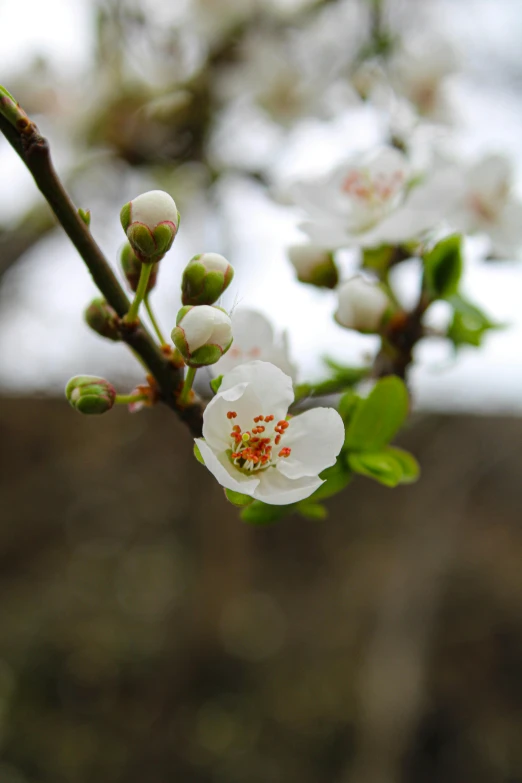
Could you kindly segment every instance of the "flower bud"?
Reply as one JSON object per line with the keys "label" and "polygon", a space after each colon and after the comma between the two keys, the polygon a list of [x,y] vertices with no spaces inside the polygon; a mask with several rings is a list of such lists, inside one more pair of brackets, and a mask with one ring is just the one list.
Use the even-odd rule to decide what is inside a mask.
{"label": "flower bud", "polygon": [[114,341],[121,341],[121,336],[119,326],[119,320],[117,314],[104,298],[95,298],[86,309],[84,313],[84,318],[89,327],[94,331],[101,336]]}
{"label": "flower bud", "polygon": [[232,343],[232,328],[230,319],[227,313],[219,307],[203,305],[182,307],[178,314],[175,327],[172,332],[172,340],[182,355],[187,365],[195,368],[212,364],[218,361],[221,357],[230,347]]}
{"label": "flower bud", "polygon": [[[122,269],[130,288],[134,293],[137,290],[140,278],[142,261],[136,255],[130,244],[126,242],[121,251],[120,256],[120,261]],[[153,289],[157,281],[158,265],[154,264],[152,267],[146,290],[147,293]]]}
{"label": "flower bud", "polygon": [[156,190],[141,194],[123,207],[120,214],[121,224],[134,251],[139,259],[145,263],[153,263],[159,261],[170,248],[175,238],[179,226],[180,216],[175,203],[171,196],[164,191]]}
{"label": "flower bud", "polygon": [[378,284],[369,282],[360,276],[356,276],[342,284],[338,290],[338,308],[334,318],[341,326],[367,333],[374,333],[378,331],[390,303],[387,296]]}
{"label": "flower bud", "polygon": [[313,245],[295,245],[288,248],[288,252],[289,258],[297,273],[298,281],[320,287],[335,288],[338,282],[338,271],[332,253],[322,248],[317,247]]}
{"label": "flower bud", "polygon": [[182,278],[182,301],[184,305],[213,305],[227,288],[233,278],[234,270],[227,260],[222,255],[210,252],[194,256],[185,268]]}
{"label": "flower bud", "polygon": [[116,396],[116,390],[107,380],[94,376],[75,376],[68,381],[65,392],[67,398],[72,407],[79,412],[85,414],[100,414],[104,413],[112,408],[114,404]]}

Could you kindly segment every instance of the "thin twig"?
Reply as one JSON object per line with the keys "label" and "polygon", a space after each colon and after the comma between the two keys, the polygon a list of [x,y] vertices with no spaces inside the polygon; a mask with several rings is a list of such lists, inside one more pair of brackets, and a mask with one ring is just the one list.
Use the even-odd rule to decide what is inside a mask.
{"label": "thin twig", "polygon": [[[27,167],[58,220],[76,248],[89,270],[95,283],[107,301],[121,318],[129,311],[130,303],[104,255],[81,218],[54,169],[47,140],[40,135],[35,124],[31,122],[29,126],[21,129],[16,128],[0,113],[0,130]],[[143,360],[158,384],[162,400],[185,421],[194,435],[201,434],[203,408],[199,401],[192,405],[181,409],[177,407],[176,400],[183,382],[183,374],[179,367],[174,366],[162,352],[142,324],[128,326],[123,331],[122,338]]]}

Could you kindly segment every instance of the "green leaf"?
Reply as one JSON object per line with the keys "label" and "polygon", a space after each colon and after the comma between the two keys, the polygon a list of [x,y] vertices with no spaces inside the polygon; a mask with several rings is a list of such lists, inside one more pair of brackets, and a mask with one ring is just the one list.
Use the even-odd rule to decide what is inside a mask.
{"label": "green leaf", "polygon": [[212,390],[215,394],[217,394],[221,385],[223,379],[223,375],[220,375],[210,381],[210,386]]}
{"label": "green leaf", "polygon": [[481,346],[484,335],[490,330],[504,328],[503,324],[494,322],[482,311],[476,306],[458,294],[451,297],[449,300],[454,309],[454,315],[448,330],[447,336],[453,343],[456,348],[463,345],[471,345],[477,347]]}
{"label": "green leaf", "polygon": [[462,237],[458,235],[452,235],[438,242],[433,249],[423,256],[425,275],[425,280],[429,295],[434,299],[446,299],[456,294],[463,271],[462,247]]}
{"label": "green leaf", "polygon": [[347,429],[345,444],[345,448],[350,451],[379,451],[392,440],[403,424],[408,414],[409,406],[409,399],[407,390],[403,381],[393,375],[378,381],[369,396],[359,404]]}
{"label": "green leaf", "polygon": [[386,486],[391,487],[395,487],[402,481],[403,471],[401,465],[395,457],[386,451],[379,451],[377,452],[366,452],[348,455],[348,462],[351,469],[355,472],[373,479]]}
{"label": "green leaf", "polygon": [[389,447],[384,451],[393,458],[401,466],[402,472],[401,483],[414,483],[420,477],[420,467],[415,457],[405,450],[395,447]]}
{"label": "green leaf", "polygon": [[351,390],[348,390],[340,399],[338,405],[338,411],[346,426],[351,421],[359,405],[363,402],[362,399]]}
{"label": "green leaf", "polygon": [[342,459],[338,459],[337,463],[333,466],[323,471],[319,476],[325,481],[310,497],[306,502],[326,499],[335,495],[342,491],[348,484],[352,477],[351,472],[344,463]]}
{"label": "green leaf", "polygon": [[230,490],[231,489],[225,489],[224,491],[228,501],[234,505],[240,507],[244,507],[249,505],[253,503],[254,499],[250,496]]}
{"label": "green leaf", "polygon": [[196,456],[197,461],[204,465],[205,464],[198,446],[197,443],[194,443],[193,451],[195,458]]}
{"label": "green leaf", "polygon": [[297,510],[300,515],[308,519],[321,521],[327,518],[328,514],[327,509],[323,505],[316,503],[311,503],[308,500],[300,502],[297,506]]}
{"label": "green leaf", "polygon": [[272,524],[278,521],[288,514],[295,510],[295,504],[284,506],[266,504],[256,499],[253,503],[245,507],[241,512],[241,518],[247,523],[260,526]]}

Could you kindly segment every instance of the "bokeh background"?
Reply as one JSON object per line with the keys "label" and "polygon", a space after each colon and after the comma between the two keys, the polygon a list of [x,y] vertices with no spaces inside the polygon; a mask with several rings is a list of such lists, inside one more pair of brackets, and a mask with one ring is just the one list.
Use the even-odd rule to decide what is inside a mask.
{"label": "bokeh background", "polygon": [[[507,328],[491,334],[481,348],[454,355],[443,340],[419,351],[412,379],[415,414],[401,441],[420,461],[424,472],[417,486],[389,490],[360,478],[332,502],[326,522],[290,517],[279,525],[256,528],[243,524],[211,476],[191,458],[191,437],[172,414],[159,408],[132,417],[120,409],[96,422],[76,415],[60,397],[67,378],[79,372],[103,374],[132,389],[141,372],[119,345],[106,345],[83,325],[82,310],[96,290],[10,147],[0,139],[0,783],[167,783],[171,781],[265,783],[522,782],[522,484],[522,317],[522,266],[514,260],[484,262],[480,237],[467,242],[466,292]],[[117,217],[121,203],[152,186],[172,191],[182,214],[182,230],[163,266],[154,303],[166,331],[176,319],[180,271],[194,253],[212,249],[228,256],[237,270],[225,306],[254,305],[287,332],[301,380],[321,377],[323,353],[354,364],[373,348],[372,339],[343,331],[332,322],[335,296],[296,284],[284,248],[298,239],[299,212],[283,202],[287,182],[371,147],[386,133],[382,105],[363,100],[353,86],[353,67],[365,46],[376,44],[372,0],[194,0],[185,2],[56,0],[28,6],[0,0],[0,75],[50,139],[55,160],[78,205],[92,209],[92,231],[114,262],[123,238]],[[520,192],[522,101],[522,9],[512,0],[383,2],[381,31],[413,39],[429,33],[450,42],[459,60],[446,85],[452,124],[430,122],[429,133],[470,157],[492,150],[511,154]],[[327,79],[308,95],[292,93],[292,67],[311,81],[325,61]],[[328,92],[328,108],[315,109],[314,99]],[[407,268],[401,281],[407,296],[413,278]]]}

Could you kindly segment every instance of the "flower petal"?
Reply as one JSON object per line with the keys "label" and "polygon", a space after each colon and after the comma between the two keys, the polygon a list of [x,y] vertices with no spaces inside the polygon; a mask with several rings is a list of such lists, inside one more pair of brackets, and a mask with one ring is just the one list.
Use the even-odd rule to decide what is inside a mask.
{"label": "flower petal", "polygon": [[251,478],[243,474],[232,465],[224,452],[218,455],[209,446],[204,439],[200,438],[195,440],[205,465],[223,487],[244,494],[254,497],[254,493],[260,482],[258,478]]}
{"label": "flower petal", "polygon": [[334,465],[345,439],[345,431],[342,418],[334,408],[315,408],[291,419],[290,424],[282,440],[282,446],[291,448],[291,454],[286,458],[281,458],[277,466],[280,472],[288,478],[295,479],[305,476],[316,476],[326,468]]}
{"label": "flower petal", "polygon": [[236,367],[224,376],[220,389],[220,394],[238,384],[249,383],[262,404],[262,408],[258,411],[257,415],[262,413],[266,415],[271,414],[278,418],[284,418],[294,398],[292,379],[277,367],[267,362],[253,361]]}
{"label": "flower petal", "polygon": [[276,468],[270,468],[259,475],[260,480],[259,484],[254,493],[255,498],[271,505],[286,505],[300,501],[311,495],[324,482],[317,476],[306,476],[296,479],[291,479],[285,476]]}

